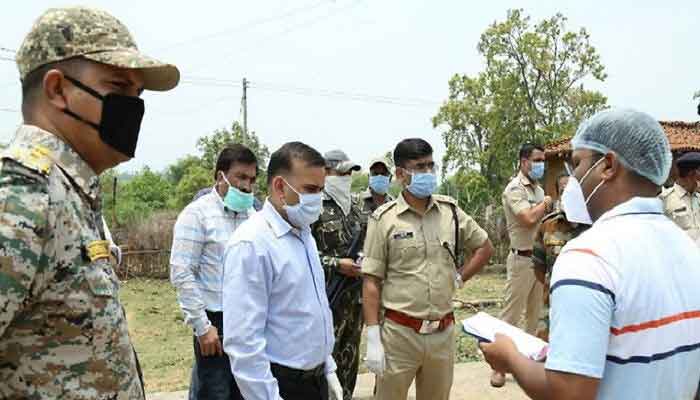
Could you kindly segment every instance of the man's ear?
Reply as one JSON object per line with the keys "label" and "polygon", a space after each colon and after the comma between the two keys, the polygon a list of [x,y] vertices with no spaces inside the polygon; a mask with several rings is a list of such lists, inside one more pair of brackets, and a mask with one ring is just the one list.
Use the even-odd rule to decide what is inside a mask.
{"label": "man's ear", "polygon": [[610,180],[619,175],[622,169],[622,165],[617,155],[613,153],[609,153],[604,156],[605,160],[600,163],[603,165],[603,170],[601,174],[602,179],[606,180]]}
{"label": "man's ear", "polygon": [[65,86],[64,88],[65,81],[63,73],[57,69],[50,69],[44,76],[42,82],[42,91],[50,103],[60,110],[64,110],[68,108],[67,100],[65,94]]}

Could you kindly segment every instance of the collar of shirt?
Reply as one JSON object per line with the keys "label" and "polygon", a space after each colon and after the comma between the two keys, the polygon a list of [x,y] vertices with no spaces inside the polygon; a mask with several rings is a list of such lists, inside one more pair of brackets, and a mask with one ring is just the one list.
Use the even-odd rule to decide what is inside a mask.
{"label": "collar of shirt", "polygon": [[[402,191],[396,199],[397,203],[397,215],[401,214],[406,211],[410,210],[417,214],[419,214],[415,209],[408,204],[404,197],[404,193]],[[436,204],[433,196],[431,196],[427,205],[425,213],[422,215],[426,215]]]}
{"label": "collar of shirt", "polygon": [[659,198],[641,197],[635,197],[623,203],[618,205],[604,213],[596,222],[597,223],[619,216],[627,214],[663,214],[663,203]]}
{"label": "collar of shirt", "polygon": [[533,181],[528,177],[521,171],[519,171],[518,175],[517,175],[520,181],[523,185],[530,186],[536,186],[536,183]]}
{"label": "collar of shirt", "polygon": [[303,234],[310,233],[310,227],[305,227],[301,229],[295,228],[284,219],[275,208],[269,200],[266,200],[261,211],[263,217],[271,228],[275,236],[279,238],[290,232],[299,237]]}
{"label": "collar of shirt", "polygon": [[696,197],[700,197],[700,193],[696,192],[689,192],[681,185],[675,182],[674,186],[674,190],[679,192],[679,197],[681,197],[681,198],[687,195],[693,196]]}
{"label": "collar of shirt", "polygon": [[36,146],[41,146],[49,150],[51,159],[69,176],[85,195],[92,200],[96,200],[99,190],[99,181],[98,177],[93,170],[78,154],[72,147],[57,136],[38,127],[31,125],[21,125],[18,130],[12,144],[29,149]]}

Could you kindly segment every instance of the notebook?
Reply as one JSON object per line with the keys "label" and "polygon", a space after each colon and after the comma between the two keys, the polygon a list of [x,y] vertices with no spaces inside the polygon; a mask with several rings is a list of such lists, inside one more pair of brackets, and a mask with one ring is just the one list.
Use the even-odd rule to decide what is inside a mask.
{"label": "notebook", "polygon": [[462,321],[462,327],[464,332],[476,338],[480,341],[491,342],[495,339],[495,334],[498,333],[509,336],[514,342],[519,351],[524,355],[529,358],[536,361],[541,361],[545,359],[548,351],[548,343],[540,339],[527,333],[520,329],[483,312],[480,312],[475,315]]}

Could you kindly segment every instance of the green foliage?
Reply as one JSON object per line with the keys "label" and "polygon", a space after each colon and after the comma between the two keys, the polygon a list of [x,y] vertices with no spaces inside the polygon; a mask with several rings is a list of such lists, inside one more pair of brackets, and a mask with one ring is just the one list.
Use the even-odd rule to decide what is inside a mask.
{"label": "green foliage", "polygon": [[353,173],[352,177],[351,192],[354,193],[362,192],[368,188],[369,177],[367,173],[357,172]]}
{"label": "green foliage", "polygon": [[[202,158],[192,155],[188,155],[184,157],[179,159],[173,164],[166,168],[165,176],[172,185],[177,186],[181,180],[188,172],[192,168],[196,166],[200,167],[205,168],[205,164]],[[213,178],[211,180],[213,183]]]}
{"label": "green foliage", "polygon": [[490,203],[491,199],[498,195],[498,188],[490,186],[486,178],[482,175],[474,171],[461,171],[456,174],[449,177],[442,183],[439,189],[439,193],[448,195],[458,200],[460,206],[468,215],[480,215],[484,207]]}
{"label": "green foliage", "polygon": [[102,174],[101,181],[103,200],[103,213],[110,226],[117,226],[129,223],[137,219],[144,219],[154,211],[167,209],[169,205],[169,199],[173,192],[173,186],[164,176],[145,167],[130,179],[122,184],[123,180],[118,179],[116,209],[114,207],[114,200],[113,191],[116,174],[114,170],[109,170]]}
{"label": "green foliage", "polygon": [[170,207],[176,209],[181,209],[191,202],[195,194],[200,190],[209,186],[213,186],[212,171],[204,168],[203,166],[197,164],[193,164],[186,170],[184,175],[179,181],[175,188]]}
{"label": "green foliage", "polygon": [[259,172],[257,182],[258,189],[256,194],[260,197],[267,196],[266,169],[270,154],[269,149],[265,145],[260,143],[259,139],[253,130],[246,133],[238,122],[234,121],[229,129],[218,129],[213,134],[200,138],[197,142],[197,148],[201,151],[202,155],[203,166],[213,172],[217,158],[222,149],[231,144],[239,143],[244,145],[251,149],[256,156],[258,161]]}
{"label": "green foliage", "polygon": [[[517,166],[517,152],[521,143],[528,141],[547,142],[572,133],[581,120],[606,107],[607,98],[600,93],[584,89],[583,80],[592,79],[603,81],[607,78],[598,53],[590,43],[590,34],[583,28],[577,31],[567,30],[565,17],[559,13],[534,25],[521,10],[509,10],[506,21],[493,23],[481,36],[478,49],[485,59],[485,69],[475,76],[456,74],[449,81],[449,96],[433,119],[433,126],[441,128],[446,151],[443,161],[443,175],[455,168],[466,176],[472,176],[468,171],[475,171],[491,187],[502,188]],[[470,184],[477,185],[473,178]],[[468,200],[469,205],[477,200]]]}

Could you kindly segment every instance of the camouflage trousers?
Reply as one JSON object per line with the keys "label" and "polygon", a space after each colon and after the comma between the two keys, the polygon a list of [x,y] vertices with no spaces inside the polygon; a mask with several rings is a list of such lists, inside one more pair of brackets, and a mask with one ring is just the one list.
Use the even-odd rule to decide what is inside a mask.
{"label": "camouflage trousers", "polygon": [[334,323],[335,344],[333,352],[333,357],[337,365],[337,369],[336,373],[343,389],[343,400],[351,400],[354,390],[358,373],[359,365],[359,349],[363,325],[362,306],[360,302],[361,292],[361,286],[357,286],[342,293],[335,305],[331,307]]}
{"label": "camouflage trousers", "polygon": [[549,317],[550,303],[550,299],[549,290],[550,286],[551,272],[547,272],[545,276],[544,290],[543,295],[543,305],[540,311],[540,316],[537,327],[536,336],[545,341],[549,342],[549,332],[550,322]]}

